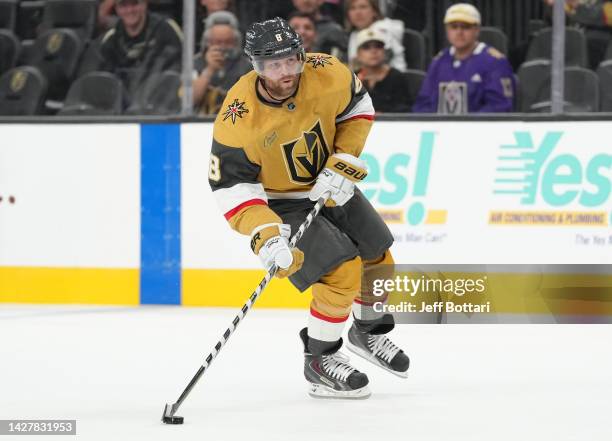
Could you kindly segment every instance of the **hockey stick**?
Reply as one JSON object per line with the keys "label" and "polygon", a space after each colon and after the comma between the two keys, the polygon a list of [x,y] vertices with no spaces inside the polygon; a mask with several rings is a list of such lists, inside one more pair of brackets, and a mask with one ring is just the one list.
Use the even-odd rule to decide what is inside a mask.
{"label": "hockey stick", "polygon": [[[196,384],[209,366],[219,353],[238,325],[252,307],[257,299],[277,272],[278,268],[274,263],[258,286],[233,320],[213,349],[211,353],[206,357],[205,361],[174,404],[166,404],[162,417],[162,422],[166,424],[183,424],[184,418],[180,416],[175,416],[176,412]],[[290,241],[289,247],[293,248],[299,240],[323,207],[329,197],[329,193],[325,193],[317,202],[297,231]]]}

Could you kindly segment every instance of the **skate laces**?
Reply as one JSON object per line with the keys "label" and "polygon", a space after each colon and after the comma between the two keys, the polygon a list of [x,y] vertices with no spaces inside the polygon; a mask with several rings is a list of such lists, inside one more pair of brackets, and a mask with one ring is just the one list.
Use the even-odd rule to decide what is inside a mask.
{"label": "skate laces", "polygon": [[322,355],[322,365],[325,372],[332,377],[337,379],[341,381],[346,381],[347,377],[357,369],[344,362],[350,360],[347,356],[338,352],[330,355]]}
{"label": "skate laces", "polygon": [[384,335],[368,335],[368,346],[375,356],[378,356],[389,363],[392,362],[391,361],[400,350],[400,348],[395,345]]}
{"label": "skate laces", "polygon": [[338,361],[343,362],[348,364],[350,361],[350,359],[347,355],[340,351],[338,351],[334,353],[334,356]]}

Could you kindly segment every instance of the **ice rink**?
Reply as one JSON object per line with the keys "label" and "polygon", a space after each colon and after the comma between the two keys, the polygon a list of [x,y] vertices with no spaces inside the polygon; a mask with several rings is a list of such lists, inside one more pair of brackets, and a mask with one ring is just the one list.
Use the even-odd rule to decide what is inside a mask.
{"label": "ice rink", "polygon": [[159,422],[165,402],[174,402],[235,314],[234,309],[209,309],[170,307],[139,307],[133,308],[1,305],[0,310],[0,419],[77,419],[77,436],[56,436],[51,439],[114,440],[217,440],[379,440],[452,441],[500,440],[609,441],[612,437],[612,325],[398,325],[391,336],[411,357],[410,377],[405,381],[352,356],[352,360],[359,369],[369,374],[372,397],[362,401],[316,400],[308,397],[302,373],[302,348],[297,332],[305,323],[306,311],[254,310],[246,318],[179,411],[186,418],[183,426],[167,426]]}

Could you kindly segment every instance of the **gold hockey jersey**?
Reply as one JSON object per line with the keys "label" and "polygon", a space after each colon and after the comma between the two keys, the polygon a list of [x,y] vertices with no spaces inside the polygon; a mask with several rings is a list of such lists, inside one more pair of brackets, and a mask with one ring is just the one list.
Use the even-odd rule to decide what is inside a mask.
{"label": "gold hockey jersey", "polygon": [[375,114],[371,99],[357,77],[336,58],[325,54],[307,54],[305,65],[296,93],[282,104],[271,104],[260,96],[257,89],[257,74],[253,71],[243,76],[230,90],[215,122],[210,160],[209,181],[218,204],[232,227],[244,234],[249,234],[259,225],[281,222],[277,215],[266,206],[269,198],[306,198],[317,176],[331,155],[341,152],[359,156],[363,148]]}

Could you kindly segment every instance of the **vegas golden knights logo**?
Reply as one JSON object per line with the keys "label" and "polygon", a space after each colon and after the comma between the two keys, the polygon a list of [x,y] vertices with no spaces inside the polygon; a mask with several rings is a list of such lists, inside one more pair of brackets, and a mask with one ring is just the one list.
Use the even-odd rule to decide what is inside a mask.
{"label": "vegas golden knights logo", "polygon": [[16,93],[22,90],[25,85],[27,81],[27,73],[23,71],[17,70],[13,72],[10,82],[10,88],[13,93]]}
{"label": "vegas golden knights logo", "polygon": [[310,130],[304,131],[301,137],[288,143],[282,145],[285,160],[292,182],[300,184],[309,184],[314,181],[319,173],[325,165],[329,157],[329,150],[322,131],[319,119]]}
{"label": "vegas golden knights logo", "polygon": [[46,48],[48,53],[51,54],[55,54],[61,47],[63,42],[64,36],[60,33],[53,33],[48,39]]}

